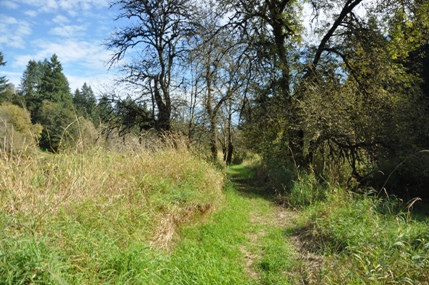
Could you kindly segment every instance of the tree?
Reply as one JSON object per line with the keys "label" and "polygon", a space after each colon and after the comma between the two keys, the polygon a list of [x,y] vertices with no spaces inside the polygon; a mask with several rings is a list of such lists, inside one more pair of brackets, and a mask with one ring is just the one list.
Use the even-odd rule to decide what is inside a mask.
{"label": "tree", "polygon": [[42,100],[40,96],[41,87],[41,83],[44,69],[45,69],[42,61],[37,62],[33,60],[30,60],[27,65],[22,77],[20,84],[18,88],[20,96],[24,99],[27,108],[33,115],[33,111],[41,104]]}
{"label": "tree", "polygon": [[71,106],[72,100],[72,95],[71,95],[68,81],[66,77],[63,73],[63,69],[61,63],[60,63],[56,54],[53,54],[49,60],[43,66],[43,74],[41,80],[40,92],[40,96],[42,100],[46,100],[52,102],[61,103],[66,105]]}
{"label": "tree", "polygon": [[62,71],[62,66],[55,53],[49,60],[45,59],[43,62],[39,61],[30,60],[21,80],[20,88],[20,93],[25,100],[27,108],[31,113],[32,122],[41,124],[43,129],[39,143],[41,148],[51,151],[56,152],[60,150],[60,146],[70,144],[77,139],[78,132],[75,126],[76,117],[73,111],[73,98],[70,92],[68,80]]}
{"label": "tree", "polygon": [[73,103],[76,109],[78,115],[83,117],[92,121],[94,125],[99,125],[99,118],[95,96],[91,86],[87,85],[87,83],[84,83],[80,91],[76,88],[73,98]]}
{"label": "tree", "polygon": [[[0,76],[0,96],[3,97],[3,92],[4,94],[7,90],[7,85],[8,81],[5,76]],[[0,52],[0,66],[5,66],[6,64],[7,63],[3,61],[4,59],[2,52]]]}
{"label": "tree", "polygon": [[66,107],[62,104],[45,100],[40,108],[38,117],[40,123],[43,127],[43,131],[40,140],[39,145],[42,149],[53,152],[58,152],[67,147],[74,146],[79,137],[79,133],[77,119],[72,109]]}
{"label": "tree", "polygon": [[138,85],[141,89],[141,97],[147,98],[156,105],[156,115],[154,119],[154,127],[159,131],[169,131],[171,127],[172,95],[175,84],[175,72],[184,61],[186,53],[186,41],[193,33],[192,29],[195,10],[190,0],[163,0],[159,1],[151,0],[138,1],[134,0],[118,0],[113,3],[122,11],[116,19],[131,19],[137,22],[123,28],[113,34],[107,44],[108,49],[114,50],[114,54],[110,61],[111,65],[123,59],[126,53],[137,48],[136,56],[133,61],[124,65],[123,69],[126,73],[124,81]]}
{"label": "tree", "polygon": [[[391,10],[392,6],[367,10],[365,17],[360,17],[349,11],[356,2],[348,1],[340,10],[339,16],[344,15],[341,21],[336,15],[332,25],[326,29],[319,44],[308,50],[308,66],[296,91],[300,95],[298,124],[303,133],[303,152],[319,171],[341,167],[346,161],[351,170],[351,175],[359,181],[366,177],[365,181],[369,181],[368,176],[373,169],[379,167],[384,172],[388,172],[386,165],[398,164],[404,159],[421,149],[418,142],[427,131],[425,127],[421,87],[417,84],[420,80],[418,74],[412,72],[404,65],[404,61],[422,39],[423,34],[402,30],[410,35],[418,35],[412,40],[395,40],[404,37],[401,31],[398,35],[398,26],[411,26],[398,19],[397,13]],[[396,1],[396,8],[403,12],[403,7]],[[317,5],[328,5],[332,9],[331,2]],[[390,20],[391,24],[386,25],[386,18]]]}

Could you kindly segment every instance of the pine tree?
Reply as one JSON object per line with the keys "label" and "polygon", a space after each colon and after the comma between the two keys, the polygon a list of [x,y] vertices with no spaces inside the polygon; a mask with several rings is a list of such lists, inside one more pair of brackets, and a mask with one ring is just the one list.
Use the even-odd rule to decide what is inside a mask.
{"label": "pine tree", "polygon": [[[8,81],[5,76],[0,76],[0,95],[7,91],[7,87]],[[6,64],[7,63],[2,60],[4,60],[2,52],[0,52],[0,66],[5,66]]]}
{"label": "pine tree", "polygon": [[66,77],[63,73],[63,69],[61,64],[56,54],[54,54],[49,61],[45,62],[41,84],[40,93],[42,100],[47,100],[51,102],[60,103],[64,104],[66,106],[71,106],[72,100],[72,95],[71,95],[68,81]]}
{"label": "pine tree", "polygon": [[97,126],[98,120],[98,114],[95,95],[90,86],[85,82],[82,87],[81,90],[77,89],[76,90],[73,97],[73,102],[78,115],[90,120]]}
{"label": "pine tree", "polygon": [[35,111],[39,108],[42,102],[40,95],[41,82],[43,74],[44,67],[44,63],[40,61],[30,60],[27,65],[26,69],[23,74],[18,90],[21,99],[24,101],[27,108],[33,116]]}

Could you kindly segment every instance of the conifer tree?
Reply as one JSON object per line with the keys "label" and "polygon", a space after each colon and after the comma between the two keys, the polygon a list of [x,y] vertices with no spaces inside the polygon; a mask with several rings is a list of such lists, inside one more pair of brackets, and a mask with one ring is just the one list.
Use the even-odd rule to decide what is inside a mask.
{"label": "conifer tree", "polygon": [[[7,87],[8,80],[7,80],[5,76],[0,76],[0,94],[4,93],[6,91]],[[7,63],[2,60],[4,60],[2,52],[0,52],[0,66],[5,66],[6,64]]]}
{"label": "conifer tree", "polygon": [[49,59],[44,66],[43,74],[41,82],[40,91],[41,97],[43,100],[47,100],[51,102],[61,103],[70,106],[72,101],[72,97],[71,95],[68,81],[66,77],[63,73],[63,69],[61,64],[56,54],[55,54]]}

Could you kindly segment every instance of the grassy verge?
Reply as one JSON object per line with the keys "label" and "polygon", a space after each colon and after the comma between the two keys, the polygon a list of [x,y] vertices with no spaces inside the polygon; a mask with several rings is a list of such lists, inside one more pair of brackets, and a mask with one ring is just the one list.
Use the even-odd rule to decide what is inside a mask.
{"label": "grassy verge", "polygon": [[248,220],[245,225],[247,242],[242,244],[241,248],[247,258],[246,262],[247,266],[246,270],[248,275],[252,277],[252,284],[298,284],[300,277],[293,275],[292,268],[300,265],[295,261],[294,250],[290,242],[286,229],[292,222],[293,217],[290,216],[288,211],[285,215],[278,215],[279,207],[274,204],[264,185],[254,179],[255,174],[252,169],[241,165],[233,165],[228,168],[229,177],[233,179],[241,200],[244,196],[245,206],[243,210],[248,216]]}
{"label": "grassy verge", "polygon": [[[257,195],[251,195],[235,190],[231,182],[224,188],[224,175],[208,164],[196,158],[186,151],[167,150],[150,153],[143,151],[113,152],[102,149],[92,149],[79,153],[44,155],[29,157],[1,157],[0,162],[0,203],[2,210],[0,217],[0,284],[280,284],[293,284],[285,272],[291,267],[291,253],[281,226],[265,222],[264,217],[273,210],[271,203]],[[254,175],[244,168],[230,168],[245,181]],[[254,216],[263,218],[255,223]]]}
{"label": "grassy verge", "polygon": [[112,152],[101,149],[93,149],[82,153],[34,156],[29,158],[4,156],[0,158],[0,204],[2,211],[0,215],[0,284],[134,284],[134,280],[144,280],[139,276],[153,276],[159,278],[164,275],[162,263],[171,257],[158,253],[169,249],[174,243],[180,226],[203,219],[221,205],[223,200],[223,175],[208,164],[194,157],[186,151],[167,150],[151,153],[145,151],[121,152]]}
{"label": "grassy verge", "polygon": [[[312,244],[309,250],[325,257],[320,276],[322,284],[429,284],[429,217],[425,216],[416,216],[405,207],[400,207],[401,201],[394,198],[384,199],[352,193],[328,185],[316,187],[306,179],[295,182],[296,189],[292,189],[291,193],[288,199],[289,203],[301,209],[307,217],[305,224],[301,229],[296,229],[307,239],[306,244]],[[315,193],[323,194],[318,197]]]}

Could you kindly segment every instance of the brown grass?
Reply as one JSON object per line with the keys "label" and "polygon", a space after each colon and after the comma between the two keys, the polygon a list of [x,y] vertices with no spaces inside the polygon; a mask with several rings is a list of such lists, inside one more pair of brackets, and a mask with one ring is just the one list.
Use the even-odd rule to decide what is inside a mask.
{"label": "brown grass", "polygon": [[[159,247],[169,247],[177,231],[178,226],[204,216],[213,211],[222,199],[223,176],[210,165],[197,158],[188,150],[175,143],[174,148],[165,147],[154,152],[140,148],[124,149],[120,151],[111,151],[101,147],[58,154],[39,153],[31,157],[0,155],[0,205],[6,215],[17,221],[17,225],[21,224],[35,232],[44,231],[44,226],[49,224],[52,219],[63,219],[65,215],[74,219],[83,219],[95,224],[107,224],[113,227],[121,228],[116,215],[121,215],[122,219],[131,221],[129,228],[138,223],[151,241],[151,245]],[[101,221],[91,218],[95,214],[105,221]],[[144,217],[144,224],[140,221],[133,221],[138,217]],[[124,236],[135,229],[124,229]]]}

